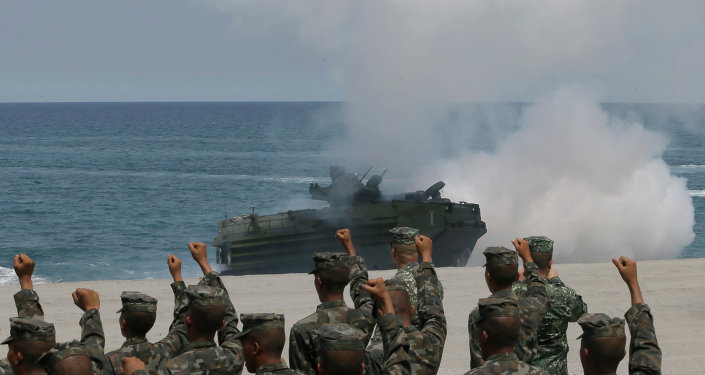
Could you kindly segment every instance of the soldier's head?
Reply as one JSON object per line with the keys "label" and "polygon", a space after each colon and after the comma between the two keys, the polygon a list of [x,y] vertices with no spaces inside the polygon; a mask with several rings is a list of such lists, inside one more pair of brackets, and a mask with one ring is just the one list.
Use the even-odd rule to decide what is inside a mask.
{"label": "soldier's head", "polygon": [[626,354],[625,347],[626,343],[626,339],[623,320],[618,318],[613,318],[601,313],[596,314],[585,314],[577,321],[583,330],[583,334],[578,337],[581,339],[580,356],[582,365],[585,373],[615,373],[620,361],[623,359]]}
{"label": "soldier's head", "polygon": [[408,227],[395,227],[389,231],[391,238],[391,246],[392,258],[398,268],[412,262],[418,261],[418,255],[415,243],[415,237],[419,236],[419,231],[420,230]]}
{"label": "soldier's head", "polygon": [[188,308],[185,319],[185,323],[187,331],[188,339],[192,341],[203,338],[212,340],[216,332],[223,327],[225,312],[225,302],[223,290],[203,285],[191,285],[186,288],[185,292],[189,300]]}
{"label": "soldier's head", "polygon": [[38,363],[42,365],[50,375],[89,375],[93,374],[93,370],[91,360],[86,351],[84,346],[78,341],[71,341],[73,342],[58,344],[39,358]]}
{"label": "soldier's head", "polygon": [[531,255],[534,262],[538,267],[541,274],[547,276],[553,262],[553,257],[552,259],[554,241],[544,236],[532,236],[524,238],[529,245]]}
{"label": "soldier's head", "polygon": [[486,257],[485,272],[485,279],[489,289],[493,292],[511,287],[513,283],[518,277],[518,257],[516,251],[508,249],[504,247],[487,247],[483,253]]}
{"label": "soldier's head", "polygon": [[358,375],[362,373],[364,369],[363,361],[365,346],[365,334],[361,331],[347,324],[326,324],[317,329],[320,345],[320,351],[318,354],[320,361],[317,365],[317,371],[319,375]]}
{"label": "soldier's head", "polygon": [[[394,308],[395,314],[402,320],[404,327],[411,325],[411,317],[414,311],[414,307],[411,305],[406,285],[401,281],[397,279],[384,280],[386,287]],[[377,308],[378,315],[382,316],[381,309]],[[376,303],[379,301],[375,298]]]}
{"label": "soldier's head", "polygon": [[315,274],[314,284],[320,300],[323,302],[325,296],[337,296],[342,294],[346,286],[350,280],[350,270],[351,260],[349,255],[341,253],[315,253],[313,257],[315,265],[315,267],[309,274]]}
{"label": "soldier's head", "polygon": [[23,318],[10,318],[10,336],[1,343],[8,344],[8,348],[7,359],[15,374],[20,374],[29,372],[34,369],[41,369],[42,367],[36,364],[38,359],[55,345],[55,330],[53,324],[38,320]]}
{"label": "soldier's head", "polygon": [[517,299],[514,297],[492,298],[483,298],[478,301],[478,308],[480,316],[479,327],[480,329],[479,340],[484,359],[491,355],[514,350],[515,343],[518,338],[520,327],[520,312]]}
{"label": "soldier's head", "polygon": [[127,338],[136,337],[144,337],[153,326],[156,319],[156,314],[157,300],[150,296],[134,291],[123,291],[121,294],[122,308],[117,311],[120,315],[119,322],[122,335]]}
{"label": "soldier's head", "polygon": [[243,345],[243,354],[247,370],[251,373],[255,373],[261,366],[268,364],[281,362],[281,354],[285,344],[284,319],[284,315],[271,313],[258,313],[254,314],[241,314],[241,319],[243,326],[243,330],[237,336],[241,341]]}

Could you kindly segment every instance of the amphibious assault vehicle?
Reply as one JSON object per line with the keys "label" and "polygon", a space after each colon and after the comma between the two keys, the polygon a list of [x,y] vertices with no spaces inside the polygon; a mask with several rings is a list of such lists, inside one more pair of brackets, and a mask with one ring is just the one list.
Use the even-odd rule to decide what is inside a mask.
{"label": "amphibious assault vehicle", "polygon": [[433,256],[435,266],[465,266],[477,241],[486,231],[485,223],[481,220],[480,209],[476,203],[454,202],[440,196],[440,190],[446,185],[440,181],[423,191],[408,192],[392,196],[384,196],[379,189],[384,173],[372,176],[363,184],[366,173],[362,178],[339,167],[330,167],[332,184],[326,187],[311,183],[309,190],[312,199],[327,201],[330,207],[319,209],[292,210],[275,214],[258,216],[253,208],[251,213],[220,221],[218,232],[213,244],[217,249],[217,263],[227,265],[222,273],[235,275],[309,272],[313,266],[312,257],[313,252],[343,251],[335,235],[336,229],[349,228],[357,251],[371,270],[396,268],[391,258],[389,229],[399,226],[407,226],[419,229],[422,234],[432,238],[434,247]]}

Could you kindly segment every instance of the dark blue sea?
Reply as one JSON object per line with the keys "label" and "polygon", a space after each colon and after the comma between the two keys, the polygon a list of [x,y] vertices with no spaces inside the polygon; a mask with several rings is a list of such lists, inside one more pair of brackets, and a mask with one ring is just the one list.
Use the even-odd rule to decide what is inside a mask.
{"label": "dark blue sea", "polygon": [[[328,184],[328,167],[331,163],[330,141],[345,133],[344,104],[338,103],[20,103],[0,105],[0,284],[15,282],[11,258],[19,252],[25,252],[37,261],[36,276],[47,282],[116,279],[169,278],[166,261],[168,252],[188,259],[187,241],[202,241],[211,243],[216,234],[219,220],[249,212],[253,205],[260,214],[313,206],[308,199],[308,185],[312,182]],[[687,178],[689,191],[695,207],[695,241],[681,252],[680,258],[705,257],[705,107],[653,104],[610,104],[603,107],[610,113],[637,113],[646,127],[668,135],[670,143],[664,157],[673,174]],[[195,276],[200,271],[189,261],[184,261],[184,276]],[[676,112],[690,119],[684,123],[663,114]],[[213,262],[216,249],[209,249]]]}

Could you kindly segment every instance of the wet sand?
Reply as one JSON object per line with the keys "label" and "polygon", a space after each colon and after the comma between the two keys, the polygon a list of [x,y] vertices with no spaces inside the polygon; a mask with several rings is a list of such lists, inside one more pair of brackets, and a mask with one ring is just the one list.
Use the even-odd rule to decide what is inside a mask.
{"label": "wet sand", "polygon": [[[705,312],[705,258],[688,260],[644,261],[638,263],[638,272],[643,295],[653,312],[658,339],[663,352],[663,374],[705,374]],[[101,297],[101,315],[105,330],[107,351],[118,348],[123,340],[118,327],[116,311],[120,308],[120,292],[124,290],[138,290],[156,297],[159,301],[157,322],[147,338],[154,341],[164,336],[170,323],[173,304],[173,297],[168,280],[137,280],[44,284],[35,286],[46,314],[46,320],[56,325],[58,340],[68,340],[80,337],[79,320],[82,312],[73,304],[70,293],[78,287],[97,289]],[[223,277],[238,312],[273,312],[286,314],[287,331],[298,320],[312,313],[318,304],[311,276],[306,274],[287,274],[283,275],[233,276]],[[440,374],[461,374],[469,369],[467,317],[479,298],[489,295],[483,279],[481,266],[460,268],[441,268],[437,270],[445,289],[444,305],[448,323],[449,336],[446,342]],[[628,291],[612,263],[596,264],[557,264],[556,268],[564,282],[581,294],[591,312],[603,312],[609,315],[622,317],[631,304]],[[572,323],[567,331],[571,349],[568,356],[570,374],[582,373],[578,354],[580,327]],[[0,310],[5,319],[16,315],[12,294],[19,290],[19,285],[1,287],[4,302]],[[394,271],[371,271],[370,277],[391,277]],[[617,373],[628,374],[626,357]],[[2,338],[9,333],[9,323],[0,326]],[[6,356],[6,346],[2,346],[0,355]],[[195,278],[186,283],[196,283]],[[285,348],[284,359],[288,357]],[[347,295],[348,305],[352,305]]]}

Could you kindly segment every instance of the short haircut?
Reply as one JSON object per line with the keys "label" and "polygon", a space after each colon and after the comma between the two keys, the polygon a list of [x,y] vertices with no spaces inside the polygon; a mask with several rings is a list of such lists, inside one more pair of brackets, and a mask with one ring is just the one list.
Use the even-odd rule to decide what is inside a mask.
{"label": "short haircut", "polygon": [[599,370],[603,372],[614,372],[625,355],[626,336],[616,336],[612,337],[603,337],[581,338],[581,352],[583,348],[587,348],[593,365]]}
{"label": "short haircut", "polygon": [[398,254],[402,255],[404,257],[413,257],[417,256],[417,249],[415,245],[409,244],[392,243],[392,247],[396,250]]}
{"label": "short haircut", "polygon": [[351,350],[349,351],[321,351],[320,354],[321,366],[323,370],[324,374],[347,375],[359,375],[362,363],[363,363],[364,350]]}
{"label": "short haircut", "polygon": [[533,262],[537,265],[540,270],[545,270],[549,265],[550,261],[552,258],[552,252],[531,252],[531,256],[533,260]]}
{"label": "short haircut", "polygon": [[258,342],[266,354],[280,357],[285,345],[285,334],[284,329],[279,329],[276,328],[272,329],[267,329],[251,331],[241,339],[242,341],[246,341],[250,343]]}
{"label": "short haircut", "polygon": [[407,291],[401,290],[391,290],[388,292],[391,299],[394,308],[395,314],[401,317],[405,317],[410,318],[412,314],[411,309],[411,305]]}
{"label": "short haircut", "polygon": [[125,320],[126,328],[132,336],[145,336],[154,325],[156,318],[156,312],[134,311],[122,311],[120,318]]}
{"label": "short haircut", "polygon": [[55,341],[13,341],[8,344],[12,345],[15,351],[21,353],[25,362],[31,367],[42,367],[36,364],[37,360],[45,353],[52,349],[55,344]]}
{"label": "short haircut", "polygon": [[93,370],[91,360],[87,355],[83,354],[73,355],[63,359],[56,363],[52,369],[48,372],[53,375],[93,375]]}
{"label": "short haircut", "polygon": [[225,314],[225,305],[207,306],[193,305],[189,307],[188,313],[195,330],[201,334],[208,335],[212,335],[221,328]]}
{"label": "short haircut", "polygon": [[518,268],[518,264],[490,264],[486,266],[486,272],[490,274],[495,283],[501,287],[508,287],[512,285],[516,280]]}
{"label": "short haircut", "polygon": [[487,332],[490,341],[495,345],[499,347],[509,347],[514,346],[518,338],[520,327],[520,319],[517,317],[493,317],[485,319],[481,322],[480,327],[483,330]]}
{"label": "short haircut", "polygon": [[315,273],[316,276],[320,278],[323,284],[323,288],[328,292],[339,292],[343,291],[350,280],[350,271],[348,268],[340,267],[332,267],[334,268],[329,268],[318,270]]}

